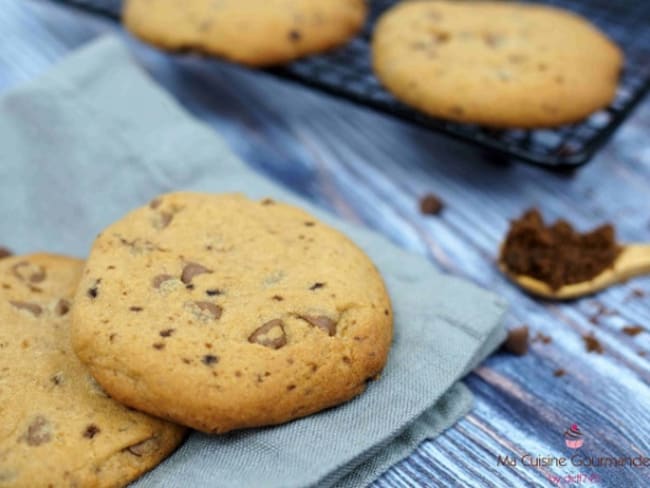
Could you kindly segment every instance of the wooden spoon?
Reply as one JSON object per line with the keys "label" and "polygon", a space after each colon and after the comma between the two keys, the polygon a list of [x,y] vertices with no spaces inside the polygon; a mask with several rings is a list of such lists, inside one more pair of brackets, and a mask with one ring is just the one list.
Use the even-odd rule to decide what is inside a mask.
{"label": "wooden spoon", "polygon": [[573,299],[592,294],[598,291],[636,276],[650,274],[650,244],[629,244],[623,246],[622,250],[612,266],[606,269],[591,280],[562,286],[558,289],[554,290],[546,283],[526,275],[518,275],[509,271],[503,262],[499,262],[500,270],[519,286],[532,294],[550,299],[563,300]]}

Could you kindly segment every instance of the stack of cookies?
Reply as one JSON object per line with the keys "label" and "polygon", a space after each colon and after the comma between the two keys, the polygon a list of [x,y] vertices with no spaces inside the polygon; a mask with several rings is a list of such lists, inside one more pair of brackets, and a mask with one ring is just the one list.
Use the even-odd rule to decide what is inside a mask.
{"label": "stack of cookies", "polygon": [[105,229],[97,238],[86,263],[66,257],[42,254],[1,259],[0,264],[0,312],[4,318],[0,338],[0,486],[123,486],[165,458],[183,439],[185,426],[216,434],[238,429],[279,424],[340,404],[363,392],[368,381],[375,379],[385,364],[392,337],[392,312],[383,281],[368,257],[347,238],[301,210],[271,200],[253,201],[242,196],[179,193],[163,195]]}

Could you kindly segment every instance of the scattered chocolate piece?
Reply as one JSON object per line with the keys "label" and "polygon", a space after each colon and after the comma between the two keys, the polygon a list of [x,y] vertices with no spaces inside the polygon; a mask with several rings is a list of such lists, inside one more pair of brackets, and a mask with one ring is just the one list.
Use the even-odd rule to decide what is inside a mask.
{"label": "scattered chocolate piece", "polygon": [[212,273],[212,271],[197,263],[189,263],[185,265],[185,266],[182,272],[181,281],[186,284],[190,284],[193,278],[198,275],[206,273]]}
{"label": "scattered chocolate piece", "polygon": [[213,355],[209,354],[211,355],[204,355],[201,360],[202,363],[208,366],[210,366],[217,363],[219,359],[217,356]]}
{"label": "scattered chocolate piece", "polygon": [[101,432],[101,430],[97,425],[93,424],[89,424],[86,428],[83,434],[83,437],[90,439],[94,438],[95,436]]}
{"label": "scattered chocolate piece", "polygon": [[583,340],[585,344],[586,350],[589,352],[594,352],[600,354],[604,353],[604,350],[600,342],[596,338],[595,336],[591,335],[586,335],[588,336],[583,336]]}
{"label": "scattered chocolate piece", "polygon": [[637,298],[641,298],[645,296],[645,291],[641,289],[633,289],[631,295]]}
{"label": "scattered chocolate piece", "polygon": [[293,42],[297,42],[301,40],[302,36],[299,30],[291,30],[288,35],[289,39]]}
{"label": "scattered chocolate piece", "polygon": [[540,332],[537,332],[536,336],[530,341],[534,343],[538,342],[542,342],[544,344],[548,344],[552,342],[552,338]]}
{"label": "scattered chocolate piece", "polygon": [[174,277],[170,275],[166,274],[162,274],[155,276],[152,280],[152,286],[157,289],[159,289],[163,282],[174,279]]}
{"label": "scattered chocolate piece", "polygon": [[513,274],[530,276],[546,283],[554,290],[566,285],[590,280],[612,265],[622,250],[615,238],[613,225],[607,224],[585,234],[580,234],[566,221],[561,219],[550,226],[545,225],[539,210],[531,208],[521,218],[512,222],[501,251],[500,261]]}
{"label": "scattered chocolate piece", "polygon": [[12,256],[13,253],[8,249],[3,247],[0,247],[0,259],[3,259]]}
{"label": "scattered chocolate piece", "polygon": [[254,331],[247,340],[252,343],[256,343],[272,349],[278,349],[286,345],[287,341],[283,322],[279,319],[274,319],[267,322]]}
{"label": "scattered chocolate piece", "polygon": [[160,342],[152,344],[152,347],[157,350],[161,350],[165,348],[165,344]]}
{"label": "scattered chocolate piece", "polygon": [[155,198],[149,203],[149,207],[154,210],[158,208],[162,202],[162,199],[160,198]]}
{"label": "scattered chocolate piece", "polygon": [[42,311],[41,306],[33,303],[14,301],[10,301],[10,304],[18,309],[25,310],[37,317],[41,315]]}
{"label": "scattered chocolate piece", "polygon": [[643,327],[638,325],[633,325],[635,326],[626,326],[622,328],[622,331],[626,334],[630,336],[635,336],[647,330]]}
{"label": "scattered chocolate piece", "polygon": [[308,227],[312,227],[316,225],[315,222],[311,221],[308,221],[304,222],[304,225]]}
{"label": "scattered chocolate piece", "polygon": [[160,330],[159,335],[162,337],[171,337],[171,336],[175,331],[175,329],[171,328],[168,329]]}
{"label": "scattered chocolate piece", "polygon": [[565,375],[566,373],[567,372],[563,369],[561,368],[554,370],[553,375],[555,377],[561,377]]}
{"label": "scattered chocolate piece", "polygon": [[316,282],[316,283],[312,285],[309,289],[313,291],[321,288],[325,287],[326,284],[324,283]]}
{"label": "scattered chocolate piece", "polygon": [[194,302],[199,308],[201,311],[205,311],[209,313],[215,320],[220,318],[223,310],[221,306],[208,302],[196,301],[198,302]]}
{"label": "scattered chocolate piece", "polygon": [[143,307],[137,306],[132,306],[128,309],[131,311],[135,312],[139,312],[143,310]]}
{"label": "scattered chocolate piece", "polygon": [[436,195],[432,194],[427,194],[420,199],[420,210],[422,214],[429,215],[437,215],[441,212],[444,207],[443,203]]}
{"label": "scattered chocolate piece", "polygon": [[324,331],[330,336],[334,336],[336,333],[336,329],[337,323],[333,320],[326,316],[313,316],[305,315],[300,317],[306,321],[313,326],[319,328]]}
{"label": "scattered chocolate piece", "polygon": [[60,299],[57,303],[54,310],[57,315],[62,316],[66,315],[69,312],[70,308],[70,303],[68,300],[64,299]]}
{"label": "scattered chocolate piece", "polygon": [[52,383],[57,386],[61,384],[63,381],[63,373],[59,373],[61,372],[55,374],[50,378]]}
{"label": "scattered chocolate piece", "polygon": [[529,330],[528,326],[522,326],[509,330],[504,345],[504,349],[516,355],[521,356],[525,355],[528,351],[528,346]]}
{"label": "scattered chocolate piece", "polygon": [[283,301],[283,297],[279,295],[274,295],[272,298],[273,300],[278,301]]}
{"label": "scattered chocolate piece", "polygon": [[51,430],[49,421],[45,417],[38,415],[40,416],[35,417],[29,425],[26,432],[22,438],[31,446],[38,446],[51,440]]}
{"label": "scattered chocolate piece", "polygon": [[221,290],[217,289],[208,289],[210,290],[206,290],[206,295],[211,296],[215,296],[222,295],[223,293]]}
{"label": "scattered chocolate piece", "polygon": [[272,205],[275,203],[274,200],[273,200],[269,198],[264,198],[260,203],[265,206]]}

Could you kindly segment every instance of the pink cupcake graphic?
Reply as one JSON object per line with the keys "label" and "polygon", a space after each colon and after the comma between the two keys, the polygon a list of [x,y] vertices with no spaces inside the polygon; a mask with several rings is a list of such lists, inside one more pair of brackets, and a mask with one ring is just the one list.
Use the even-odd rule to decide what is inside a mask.
{"label": "pink cupcake graphic", "polygon": [[583,446],[584,442],[583,435],[578,425],[573,423],[569,429],[565,430],[564,435],[566,446],[572,449],[577,449]]}

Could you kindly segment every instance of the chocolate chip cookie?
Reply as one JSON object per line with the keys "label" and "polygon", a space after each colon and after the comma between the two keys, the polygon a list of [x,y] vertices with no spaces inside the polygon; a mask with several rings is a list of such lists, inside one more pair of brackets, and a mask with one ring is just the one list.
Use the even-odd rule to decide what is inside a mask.
{"label": "chocolate chip cookie", "polygon": [[592,24],[575,14],[553,7],[516,2],[428,1],[400,2],[382,16],[376,27],[372,43],[374,71],[385,87],[406,104],[436,117],[497,127],[532,127],[553,126],[577,121],[608,105],[614,97],[623,61],[622,51]]}
{"label": "chocolate chip cookie", "polygon": [[112,400],[95,381],[73,352],[70,341],[70,319],[73,293],[81,276],[83,261],[58,256],[38,254],[27,256],[7,257],[0,262],[0,408],[0,487],[86,486],[109,487],[123,486],[160,462],[182,441],[182,428],[131,410]]}
{"label": "chocolate chip cookie", "polygon": [[237,429],[282,423],[342,403],[363,392],[368,381],[376,377],[385,364],[392,336],[392,312],[383,281],[368,257],[347,238],[302,210],[268,199],[253,201],[243,196],[176,193],[161,196],[107,228],[95,242],[86,265],[73,312],[75,350],[100,384],[116,399],[135,408],[213,434]]}
{"label": "chocolate chip cookie", "polygon": [[175,51],[183,50],[197,51],[253,66],[264,66],[283,63],[311,54],[325,51],[344,44],[360,30],[366,17],[365,0],[185,0],[181,2],[174,0],[126,0],[123,17],[126,28],[142,39],[162,48]]}

